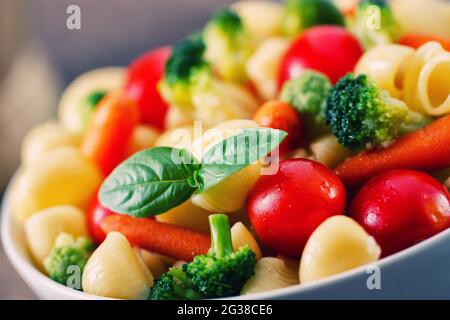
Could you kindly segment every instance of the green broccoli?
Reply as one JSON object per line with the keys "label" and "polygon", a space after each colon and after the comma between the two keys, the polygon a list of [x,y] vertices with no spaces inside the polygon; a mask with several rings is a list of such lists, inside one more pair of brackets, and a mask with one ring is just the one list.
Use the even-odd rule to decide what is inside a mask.
{"label": "green broccoli", "polygon": [[377,45],[395,42],[399,38],[401,30],[394,16],[390,7],[385,0],[361,0],[357,7],[355,15],[353,28],[354,32],[361,42],[365,49],[369,49]]}
{"label": "green broccoli", "polygon": [[201,34],[194,34],[183,40],[174,47],[171,55],[166,63],[164,76],[159,85],[160,92],[166,101],[171,104],[181,107],[192,107],[192,92],[209,82],[212,77],[211,69],[209,63],[205,60],[204,55],[206,47]]}
{"label": "green broccoli", "polygon": [[239,248],[235,253],[233,250],[229,220],[227,216],[222,214],[216,214],[209,217],[212,243],[211,248],[208,254],[196,256],[193,261],[187,264],[183,265],[182,269],[171,269],[159,279],[155,283],[151,291],[150,298],[155,300],[164,299],[183,299],[216,298],[238,295],[245,282],[253,275],[256,262],[256,255],[246,246]]}
{"label": "green broccoli", "polygon": [[[81,275],[92,250],[93,250],[94,246],[93,242],[89,239],[85,237],[77,237],[76,240],[74,236],[64,233],[60,233],[56,239],[50,254],[44,261],[44,267],[50,278],[64,285],[68,285],[68,281],[72,274],[70,267],[74,266],[79,268],[80,274]],[[80,287],[75,289],[81,289]]]}
{"label": "green broccoli", "polygon": [[310,115],[315,119],[317,123],[325,123],[325,110],[326,102],[331,86],[329,79],[321,73],[309,70],[304,72],[297,78],[287,81],[283,86],[280,97],[282,101],[286,102],[293,106],[299,113],[306,113]]}
{"label": "green broccoli", "polygon": [[344,26],[345,24],[344,18],[340,12],[332,2],[331,0],[286,0],[284,8],[284,17],[282,23],[282,31],[288,36],[295,36],[306,29],[318,25],[335,25]]}
{"label": "green broccoli", "polygon": [[231,8],[225,8],[216,12],[205,28],[203,33],[206,46],[206,51],[205,56],[212,64],[222,78],[226,80],[242,82],[246,80],[245,64],[252,51],[252,42],[249,34],[246,32],[242,21],[238,14]]}
{"label": "green broccoli", "polygon": [[363,148],[384,147],[389,145],[399,136],[408,132],[416,130],[430,123],[430,119],[420,114],[409,109],[404,102],[390,97],[387,91],[380,91],[375,84],[369,81],[366,75],[362,74],[356,77],[351,74],[347,74],[333,87],[327,100],[325,114],[327,123],[338,140],[345,147],[355,150]]}

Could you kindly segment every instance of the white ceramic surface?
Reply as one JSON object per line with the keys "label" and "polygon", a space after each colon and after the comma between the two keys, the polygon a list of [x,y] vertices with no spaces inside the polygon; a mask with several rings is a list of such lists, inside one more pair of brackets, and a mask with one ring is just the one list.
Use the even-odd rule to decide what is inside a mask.
{"label": "white ceramic surface", "polygon": [[[263,293],[238,297],[242,299],[450,299],[450,229],[441,233],[410,248],[375,263],[380,269],[381,289],[368,290],[367,281],[370,275],[366,266],[361,267],[311,284],[294,286]],[[3,246],[9,259],[19,274],[38,296],[43,299],[105,299],[68,288],[53,281],[35,268],[27,251],[23,228],[15,222],[8,207],[9,192],[7,191],[3,199],[1,233]]]}

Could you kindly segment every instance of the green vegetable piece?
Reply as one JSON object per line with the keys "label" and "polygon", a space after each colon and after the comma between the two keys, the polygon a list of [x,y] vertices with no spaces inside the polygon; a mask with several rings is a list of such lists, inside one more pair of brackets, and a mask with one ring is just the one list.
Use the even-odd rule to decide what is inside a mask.
{"label": "green vegetable piece", "polygon": [[204,298],[204,296],[194,289],[193,285],[191,281],[187,276],[183,270],[179,268],[172,268],[156,280],[151,290],[149,298],[151,300],[195,300]]}
{"label": "green vegetable piece", "polygon": [[81,276],[88,259],[94,247],[93,241],[85,237],[81,237],[75,238],[74,236],[64,233],[60,233],[55,241],[55,244],[51,251],[51,252],[44,262],[44,267],[50,278],[62,284],[81,291]]}
{"label": "green vegetable piece", "polygon": [[86,102],[87,106],[91,111],[95,109],[95,108],[102,99],[106,96],[107,92],[105,91],[95,91],[91,93],[86,97]]}
{"label": "green vegetable piece", "polygon": [[206,152],[202,159],[202,166],[199,171],[200,184],[198,192],[203,192],[214,186],[233,174],[267,155],[272,151],[284,140],[287,135],[284,131],[268,128],[249,128],[239,130],[236,134],[225,139],[217,143]]}
{"label": "green vegetable piece", "polygon": [[137,153],[118,166],[104,182],[101,187],[99,197],[101,203],[115,212],[131,215],[137,217],[146,217],[166,212],[170,209],[179,205],[188,199],[197,188],[196,171],[200,168],[195,159],[187,150],[164,147],[151,148]]}
{"label": "green vegetable piece", "polygon": [[344,26],[345,22],[342,15],[333,3],[329,0],[285,0],[284,15],[282,26],[282,31],[288,36],[295,36],[308,28],[319,25],[335,25]]}
{"label": "green vegetable piece", "polygon": [[369,81],[366,75],[360,75],[356,77],[348,73],[345,77],[341,78],[331,91],[327,100],[326,111],[326,122],[330,127],[333,133],[344,147],[355,150],[364,148],[385,147],[390,145],[398,136],[418,129],[430,123],[431,119],[409,109],[404,102],[393,98],[385,91],[379,91],[375,84]]}
{"label": "green vegetable piece", "polygon": [[352,28],[365,49],[367,50],[375,46],[383,44],[387,44],[395,42],[401,36],[401,28],[396,20],[390,7],[385,0],[362,0],[357,7],[355,15],[355,20]]}
{"label": "green vegetable piece", "polygon": [[299,113],[306,113],[310,115],[315,119],[317,123],[325,123],[325,112],[326,102],[331,86],[329,79],[321,73],[314,71],[308,71],[310,70],[304,72],[297,78],[287,81],[283,86],[280,97],[282,101],[286,102],[293,106]]}

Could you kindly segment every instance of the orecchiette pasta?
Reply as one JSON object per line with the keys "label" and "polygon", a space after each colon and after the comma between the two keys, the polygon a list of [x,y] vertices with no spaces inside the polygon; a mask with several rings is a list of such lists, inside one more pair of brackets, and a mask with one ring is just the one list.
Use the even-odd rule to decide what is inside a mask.
{"label": "orecchiette pasta", "polygon": [[85,215],[80,209],[70,206],[64,205],[50,208],[37,212],[30,218],[26,222],[24,226],[25,230],[25,233],[30,251],[33,257],[39,266],[42,267],[44,259],[48,256],[54,244],[56,237],[62,232],[70,234],[74,236],[85,236],[88,234],[86,226]]}
{"label": "orecchiette pasta", "polygon": [[61,147],[46,154],[39,157],[32,166],[25,167],[18,176],[14,186],[14,192],[11,198],[11,205],[13,214],[19,221],[23,222],[29,217],[39,210],[54,206],[66,204],[84,208],[92,195],[101,183],[102,178],[101,174],[94,164],[87,160],[76,147]]}
{"label": "orecchiette pasta", "polygon": [[245,226],[242,222],[236,222],[231,229],[231,234],[234,251],[238,250],[241,246],[247,245],[255,254],[257,260],[261,259],[262,255],[260,248],[255,239],[249,230]]}
{"label": "orecchiette pasta", "polygon": [[326,135],[312,142],[310,146],[314,159],[319,162],[330,168],[333,168],[341,162],[351,154],[351,152],[342,146],[338,141],[335,136],[331,135]]}
{"label": "orecchiette pasta", "polygon": [[81,134],[85,129],[86,124],[83,118],[80,108],[82,108],[82,104],[90,93],[97,91],[114,91],[119,89],[123,86],[125,71],[125,69],[120,67],[106,67],[92,70],[80,76],[72,82],[63,93],[59,106],[58,112],[58,116],[64,126],[70,131],[76,134]]}
{"label": "orecchiette pasta", "polygon": [[[196,205],[213,212],[224,212],[228,213],[237,211],[242,207],[249,192],[260,175],[261,168],[259,162],[246,167],[232,175],[206,191],[201,193],[195,194],[191,197],[192,202]],[[232,135],[238,130],[244,128],[254,128],[259,126],[254,121],[248,120],[230,120],[208,130],[204,133],[202,137],[194,141],[191,151],[196,158],[200,160],[205,152],[216,143],[227,137]]]}
{"label": "orecchiette pasta", "polygon": [[138,251],[132,248],[127,239],[121,233],[115,232],[110,232],[103,243],[97,248],[89,259],[85,267],[82,277],[82,286],[84,291],[88,293],[106,297],[122,299],[146,299],[153,284],[153,277],[144,262]]}
{"label": "orecchiette pasta", "polygon": [[299,271],[300,282],[305,283],[315,281],[325,277],[340,273],[377,260],[381,254],[381,250],[374,238],[369,235],[359,224],[349,217],[343,216],[335,216],[328,219],[319,226],[313,233],[309,239],[304,249],[301,259]]}
{"label": "orecchiette pasta", "polygon": [[40,156],[60,147],[69,146],[77,146],[79,143],[79,138],[75,135],[71,133],[58,123],[51,121],[38,126],[31,130],[24,139],[22,146],[22,163],[26,165],[35,161]]}
{"label": "orecchiette pasta", "polygon": [[280,37],[275,37],[267,39],[260,44],[247,62],[246,69],[248,75],[255,85],[261,97],[267,100],[276,98],[277,90],[277,79],[282,58],[289,46],[290,42],[288,39]]}
{"label": "orecchiette pasta", "polygon": [[242,295],[255,293],[282,288],[297,284],[299,283],[298,272],[298,263],[296,263],[279,258],[271,257],[264,257],[257,262],[254,270],[255,274],[246,282],[241,291]]}
{"label": "orecchiette pasta", "polygon": [[244,26],[256,43],[258,43],[269,37],[277,35],[280,33],[280,24],[283,17],[283,7],[281,4],[270,1],[254,0],[249,1],[241,1],[237,2],[232,5],[243,21]]}

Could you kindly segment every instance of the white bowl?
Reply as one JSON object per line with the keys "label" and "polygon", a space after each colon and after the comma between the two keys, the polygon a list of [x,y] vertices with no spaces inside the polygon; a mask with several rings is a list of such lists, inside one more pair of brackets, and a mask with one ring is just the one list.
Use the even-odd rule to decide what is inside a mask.
{"label": "white bowl", "polygon": [[[381,289],[368,289],[367,283],[369,278],[372,274],[366,265],[310,284],[294,286],[262,293],[238,297],[240,299],[446,299],[450,298],[450,228],[435,236],[407,249],[379,261],[375,264],[380,270]],[[33,264],[27,249],[26,241],[22,227],[14,219],[9,208],[9,187],[3,199],[2,210],[2,226],[1,230],[2,242],[7,256],[16,270],[24,280],[41,299],[85,299],[96,300],[105,298],[88,294],[71,289],[55,282],[39,271]]]}

